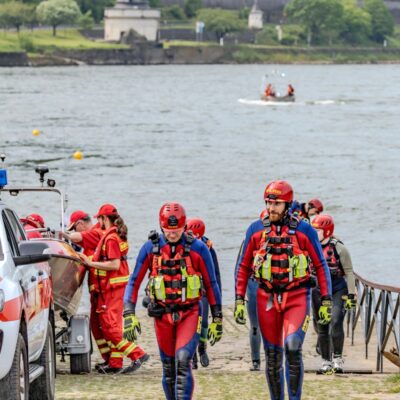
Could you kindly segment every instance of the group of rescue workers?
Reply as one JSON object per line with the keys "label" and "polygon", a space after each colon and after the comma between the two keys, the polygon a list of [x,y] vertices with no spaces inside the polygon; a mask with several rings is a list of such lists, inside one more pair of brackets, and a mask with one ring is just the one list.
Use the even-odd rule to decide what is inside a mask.
{"label": "group of rescue workers", "polygon": [[[135,343],[142,330],[136,314],[136,304],[141,283],[147,274],[146,296],[143,303],[147,308],[148,315],[153,318],[163,370],[162,385],[167,399],[192,399],[194,385],[192,368],[198,368],[198,357],[203,367],[208,367],[207,338],[212,346],[222,338],[221,278],[216,253],[210,240],[205,237],[205,225],[201,219],[187,220],[185,209],[179,203],[169,202],[162,206],[159,213],[160,233],[153,230],[139,252],[133,272],[129,276],[127,228],[115,205],[105,203],[94,216],[98,221],[94,226],[89,214],[82,211],[73,212],[64,238],[76,245],[83,264],[87,267],[91,307],[90,318],[91,329],[103,361],[95,366],[100,374],[132,373],[149,359],[149,355]],[[246,324],[245,306],[247,293],[247,310],[250,320],[251,371],[260,371],[260,345],[262,336],[265,351],[266,375],[271,398],[277,400],[284,399],[284,360],[289,399],[301,399],[303,371],[302,347],[312,310],[315,330],[318,334],[317,350],[322,358],[322,367],[316,372],[322,374],[343,373],[344,316],[347,310],[353,310],[356,306],[354,274],[349,253],[339,238],[334,235],[334,221],[330,215],[323,214],[323,203],[316,198],[304,204],[295,201],[291,185],[285,181],[272,181],[264,190],[264,199],[266,207],[248,229],[240,250],[235,270],[235,302],[234,319],[239,324]],[[22,220],[29,238],[40,237],[40,230],[46,227],[41,215],[32,214]],[[123,369],[123,356],[131,359],[131,364]],[[210,308],[212,321],[208,324]]]}

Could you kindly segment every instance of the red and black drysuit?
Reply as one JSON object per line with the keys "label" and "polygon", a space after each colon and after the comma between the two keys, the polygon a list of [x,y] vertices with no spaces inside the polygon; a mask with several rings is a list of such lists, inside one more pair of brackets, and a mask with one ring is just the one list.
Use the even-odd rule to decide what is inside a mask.
{"label": "red and black drysuit", "polygon": [[202,310],[201,304],[202,290],[200,289],[197,296],[193,298],[188,298],[188,281],[184,274],[200,277],[210,305],[213,316],[221,316],[221,295],[217,283],[213,264],[209,249],[205,243],[184,233],[179,242],[173,244],[167,242],[165,236],[152,232],[149,240],[144,244],[139,253],[134,271],[130,277],[124,296],[125,310],[135,311],[138,293],[142,281],[148,273],[150,296],[152,291],[150,284],[154,279],[162,279],[165,289],[165,300],[160,300],[154,297],[148,307],[149,315],[154,316],[154,324],[161,358],[163,365],[163,378],[162,382],[165,395],[167,400],[188,400],[192,398],[194,383],[191,368],[191,362],[199,341]]}
{"label": "red and black drysuit", "polygon": [[[247,231],[242,254],[240,259],[236,283],[236,296],[245,297],[249,277],[253,274],[259,283],[259,288],[257,294],[257,310],[260,328],[263,339],[266,358],[266,375],[272,400],[284,400],[283,355],[285,351],[285,361],[286,379],[288,384],[289,400],[300,400],[304,370],[302,358],[302,346],[309,321],[311,280],[309,268],[301,278],[295,278],[289,267],[289,257],[305,255],[310,258],[314,265],[322,296],[331,297],[331,282],[328,268],[315,229],[306,222],[287,217],[279,223],[271,223],[267,216],[263,221],[259,220],[252,223]],[[256,257],[262,263],[267,260],[268,254],[271,258],[271,275],[269,279],[258,278],[255,263]]]}

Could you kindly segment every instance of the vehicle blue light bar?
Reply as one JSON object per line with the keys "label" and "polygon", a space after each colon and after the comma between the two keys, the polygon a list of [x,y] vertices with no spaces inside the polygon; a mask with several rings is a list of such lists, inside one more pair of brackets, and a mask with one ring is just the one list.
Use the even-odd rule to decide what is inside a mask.
{"label": "vehicle blue light bar", "polygon": [[7,184],[7,170],[3,169],[0,169],[0,188],[6,186]]}

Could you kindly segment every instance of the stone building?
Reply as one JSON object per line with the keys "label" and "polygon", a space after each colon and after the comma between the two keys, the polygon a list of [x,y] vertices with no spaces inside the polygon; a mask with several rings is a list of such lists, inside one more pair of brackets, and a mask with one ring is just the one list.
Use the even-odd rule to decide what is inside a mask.
{"label": "stone building", "polygon": [[262,29],[263,27],[263,12],[259,9],[257,0],[255,0],[248,17],[248,25],[249,29]]}
{"label": "stone building", "polygon": [[115,7],[105,9],[104,21],[105,27],[105,40],[114,41],[119,41],[123,36],[128,34],[130,30],[134,30],[139,35],[144,37],[150,41],[156,41],[158,37],[160,14],[160,10],[149,8],[147,0],[117,0]]}

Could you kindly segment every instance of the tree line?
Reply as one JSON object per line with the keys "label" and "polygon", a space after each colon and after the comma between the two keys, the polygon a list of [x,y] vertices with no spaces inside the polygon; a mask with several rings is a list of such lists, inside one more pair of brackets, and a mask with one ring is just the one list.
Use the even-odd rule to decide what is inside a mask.
{"label": "tree line", "polygon": [[103,19],[105,7],[113,6],[115,1],[111,0],[48,0],[44,1],[38,0],[0,0],[0,28],[14,28],[19,32],[22,25],[31,28],[36,26],[40,23],[52,26],[53,30],[53,35],[56,35],[56,30],[59,25],[78,24],[83,28],[90,28]]}

